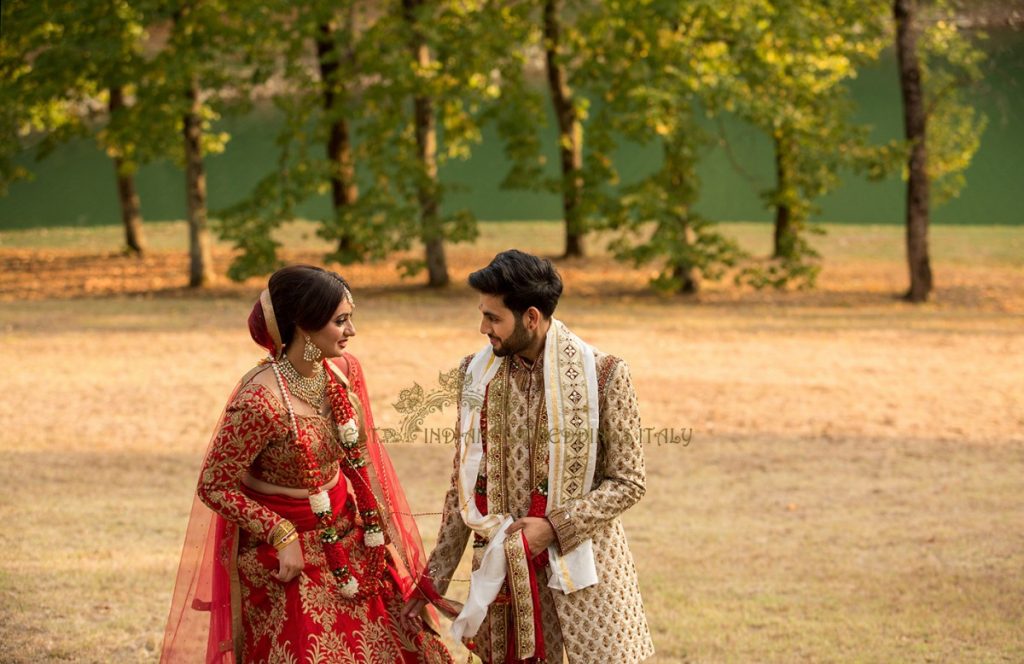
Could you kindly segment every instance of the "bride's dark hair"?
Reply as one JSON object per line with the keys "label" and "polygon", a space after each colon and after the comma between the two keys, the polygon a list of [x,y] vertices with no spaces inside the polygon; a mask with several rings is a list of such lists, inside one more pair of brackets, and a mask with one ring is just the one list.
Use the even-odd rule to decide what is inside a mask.
{"label": "bride's dark hair", "polygon": [[296,325],[310,332],[323,328],[330,320],[350,287],[344,278],[338,274],[315,266],[301,264],[284,267],[278,270],[270,278],[268,287],[283,346],[287,346],[294,338]]}

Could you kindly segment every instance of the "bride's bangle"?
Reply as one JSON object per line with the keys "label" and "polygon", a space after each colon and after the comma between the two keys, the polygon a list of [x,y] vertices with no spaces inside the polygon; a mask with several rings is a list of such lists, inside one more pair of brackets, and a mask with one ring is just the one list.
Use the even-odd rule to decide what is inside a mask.
{"label": "bride's bangle", "polygon": [[269,543],[275,547],[275,549],[280,550],[285,546],[298,538],[298,535],[294,525],[289,520],[282,520],[273,528],[268,539]]}
{"label": "bride's bangle", "polygon": [[275,549],[279,551],[298,539],[298,532],[292,531],[291,533],[279,541],[274,543]]}

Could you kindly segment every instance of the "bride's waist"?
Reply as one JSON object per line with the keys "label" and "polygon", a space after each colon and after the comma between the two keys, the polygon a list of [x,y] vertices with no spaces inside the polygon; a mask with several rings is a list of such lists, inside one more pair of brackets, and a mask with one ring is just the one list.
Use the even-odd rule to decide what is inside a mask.
{"label": "bride's waist", "polygon": [[[250,472],[246,472],[242,479],[242,484],[250,490],[262,494],[270,496],[279,496],[300,499],[305,499],[309,497],[309,489],[302,487],[287,487],[274,484],[253,476]],[[322,490],[329,491],[337,486],[340,480],[340,470],[336,470],[334,475],[328,482],[321,486]]]}

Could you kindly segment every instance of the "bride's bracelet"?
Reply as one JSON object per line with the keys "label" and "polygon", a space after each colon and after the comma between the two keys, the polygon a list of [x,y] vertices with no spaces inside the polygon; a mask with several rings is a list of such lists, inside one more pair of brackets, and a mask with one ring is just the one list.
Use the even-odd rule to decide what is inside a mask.
{"label": "bride's bracelet", "polygon": [[269,542],[275,549],[279,551],[292,542],[298,539],[298,534],[293,524],[287,520],[282,520],[272,530],[269,538]]}
{"label": "bride's bracelet", "polygon": [[282,540],[274,544],[275,548],[279,551],[298,539],[298,533],[293,531]]}

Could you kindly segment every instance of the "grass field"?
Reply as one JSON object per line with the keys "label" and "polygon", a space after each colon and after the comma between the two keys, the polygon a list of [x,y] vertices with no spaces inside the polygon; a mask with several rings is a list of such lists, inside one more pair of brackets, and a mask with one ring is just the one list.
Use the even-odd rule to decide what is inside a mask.
{"label": "grass field", "polygon": [[[648,495],[624,517],[660,662],[1016,662],[1024,656],[1024,230],[998,227],[938,227],[933,230],[937,290],[934,302],[914,308],[893,296],[905,287],[900,228],[833,226],[818,243],[827,261],[817,292],[761,293],[713,284],[696,301],[654,296],[645,290],[646,273],[627,271],[603,256],[560,263],[567,287],[558,315],[586,339],[630,362],[646,427],[694,428],[690,444],[647,447]],[[0,562],[0,662],[152,662],[156,658],[200,456],[232,383],[259,357],[244,321],[260,283],[219,284],[204,295],[186,291],[182,224],[154,224],[147,228],[156,251],[143,261],[117,256],[117,230],[0,233]],[[439,294],[401,283],[385,265],[345,268],[356,288],[358,336],[350,347],[367,369],[377,419],[383,427],[398,424],[391,404],[413,381],[426,385],[480,344],[474,294],[461,284]],[[415,511],[435,511],[446,486],[452,449],[437,445],[405,445],[391,450]],[[487,224],[477,244],[450,250],[455,281],[508,245],[541,252],[557,243],[557,225]],[[286,228],[290,259],[316,260],[320,245],[306,225]],[[764,251],[768,226],[736,223],[728,229],[754,251]],[[420,519],[428,549],[434,537],[437,516]],[[220,247],[215,260],[222,269],[230,254]]]}

